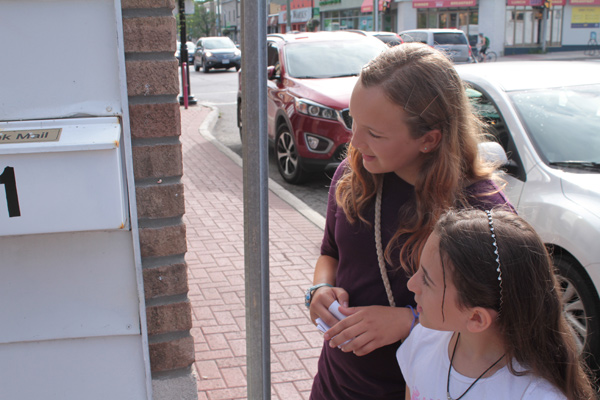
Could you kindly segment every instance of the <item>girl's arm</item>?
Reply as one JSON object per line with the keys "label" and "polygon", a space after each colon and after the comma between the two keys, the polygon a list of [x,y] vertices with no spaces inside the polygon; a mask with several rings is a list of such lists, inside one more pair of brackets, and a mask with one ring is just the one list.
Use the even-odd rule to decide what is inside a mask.
{"label": "girl's arm", "polygon": [[413,315],[410,309],[402,307],[376,306],[367,306],[363,307],[340,307],[340,312],[349,316],[333,326],[325,333],[324,338],[329,341],[330,347],[336,347],[353,338],[353,340],[341,347],[343,352],[352,352],[359,356],[365,355],[379,348],[407,338],[413,324]]}
{"label": "girl's arm", "polygon": [[334,300],[338,300],[341,305],[348,304],[348,294],[344,289],[335,287],[336,279],[336,273],[338,264],[338,260],[330,256],[322,255],[317,260],[314,273],[313,284],[328,283],[334,287],[330,287],[324,286],[316,290],[313,295],[310,307],[310,317],[313,323],[319,317],[331,327],[338,322],[337,318],[330,313],[328,308]]}
{"label": "girl's arm", "polygon": [[408,386],[409,385],[406,385],[405,396],[405,400],[411,400],[410,390]]}

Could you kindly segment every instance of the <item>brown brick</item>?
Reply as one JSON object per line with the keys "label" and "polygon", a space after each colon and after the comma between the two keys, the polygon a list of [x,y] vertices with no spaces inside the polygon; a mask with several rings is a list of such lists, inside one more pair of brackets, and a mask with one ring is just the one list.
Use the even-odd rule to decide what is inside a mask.
{"label": "brown brick", "polygon": [[155,343],[149,345],[150,361],[152,372],[164,371],[178,369],[188,367],[195,361],[194,346],[193,338],[191,336],[167,342]]}
{"label": "brown brick", "polygon": [[168,8],[172,9],[177,5],[176,0],[122,0],[121,5],[122,9],[131,9],[154,8]]}
{"label": "brown brick", "polygon": [[134,60],[126,61],[126,66],[128,93],[129,96],[177,95],[179,93],[178,62],[174,57],[173,60]]}
{"label": "brown brick", "polygon": [[143,269],[143,277],[145,297],[147,299],[158,297],[185,294],[188,292],[187,267],[186,263],[179,263],[175,264],[151,268]]}
{"label": "brown brick", "polygon": [[138,212],[138,218],[149,218],[151,219],[181,216],[185,213],[184,192],[184,184],[173,184],[169,185],[161,184],[156,185],[136,188],[136,196]]}
{"label": "brown brick", "polygon": [[178,303],[147,307],[148,335],[156,335],[171,332],[189,331],[192,327],[191,307],[189,302],[180,302]]}
{"label": "brown brick", "polygon": [[185,253],[187,249],[186,240],[186,231],[185,224],[182,223],[174,226],[168,226],[157,228],[142,228],[139,230],[141,257],[158,257]]}
{"label": "brown brick", "polygon": [[139,146],[133,146],[132,152],[133,156],[134,172],[135,179],[150,178],[177,177],[182,176],[183,172],[181,143],[176,144]]}
{"label": "brown brick", "polygon": [[180,136],[181,124],[180,105],[174,102],[172,103],[148,104],[142,104],[130,105],[129,109],[130,113],[130,119],[131,133],[133,138],[146,138],[165,137]]}
{"label": "brown brick", "polygon": [[126,53],[135,52],[175,52],[176,48],[176,33],[175,35],[176,19],[172,16],[161,16],[159,17],[150,17],[128,18],[123,18],[124,45]]}

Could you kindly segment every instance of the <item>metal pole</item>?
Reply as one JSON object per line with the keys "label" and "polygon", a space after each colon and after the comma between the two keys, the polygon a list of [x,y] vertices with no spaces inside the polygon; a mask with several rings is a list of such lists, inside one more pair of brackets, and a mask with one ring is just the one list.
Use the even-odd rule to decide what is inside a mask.
{"label": "metal pole", "polygon": [[291,20],[291,2],[290,0],[286,0],[286,33],[290,33],[292,31]]}
{"label": "metal pole", "polygon": [[220,0],[217,0],[217,35],[215,36],[221,36],[221,9]]}
{"label": "metal pole", "polygon": [[548,21],[547,22],[548,16],[548,9],[544,6],[542,13],[542,30],[541,35],[542,53],[546,53],[547,42],[546,41],[546,36]]}
{"label": "metal pole", "polygon": [[180,32],[180,58],[181,66],[182,88],[182,94],[179,98],[179,102],[182,106],[185,102],[184,97],[185,95],[184,90],[187,83],[187,100],[189,104],[197,104],[197,101],[194,95],[190,94],[191,88],[189,78],[189,72],[187,44],[186,22],[185,13],[185,0],[178,0],[179,10]]}
{"label": "metal pole", "polygon": [[241,71],[242,87],[243,184],[244,204],[244,242],[246,337],[247,369],[247,398],[254,400],[271,400],[270,343],[269,272],[268,201],[268,154],[266,88],[267,90],[267,60],[266,37],[267,15],[265,0],[244,0],[242,4],[242,67]]}
{"label": "metal pole", "polygon": [[373,18],[373,31],[379,31],[379,11],[378,13],[379,0],[373,0],[373,14],[372,12]]}

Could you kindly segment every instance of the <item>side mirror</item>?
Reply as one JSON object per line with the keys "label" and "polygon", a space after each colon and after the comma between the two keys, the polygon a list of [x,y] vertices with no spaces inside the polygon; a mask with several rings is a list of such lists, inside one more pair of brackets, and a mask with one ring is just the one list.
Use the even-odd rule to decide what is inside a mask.
{"label": "side mirror", "polygon": [[267,69],[267,76],[268,80],[271,80],[279,78],[279,76],[275,75],[275,66],[268,66]]}
{"label": "side mirror", "polygon": [[508,165],[509,163],[508,159],[503,147],[499,143],[493,142],[483,142],[478,144],[478,151],[481,158],[485,161],[497,165],[498,167],[502,167]]}

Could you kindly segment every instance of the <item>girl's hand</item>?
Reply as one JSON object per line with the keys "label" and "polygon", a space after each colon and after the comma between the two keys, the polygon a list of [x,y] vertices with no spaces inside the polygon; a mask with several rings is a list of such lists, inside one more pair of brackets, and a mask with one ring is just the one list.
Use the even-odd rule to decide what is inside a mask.
{"label": "girl's hand", "polygon": [[[352,352],[359,356],[365,355],[383,346],[391,344],[408,337],[413,318],[412,312],[408,308],[400,307],[378,306],[351,307],[340,307],[339,311],[348,317],[334,325],[324,335],[325,340],[329,340],[329,346],[334,347],[342,345],[341,350],[345,352]],[[347,344],[341,345],[350,339],[354,339]]]}
{"label": "girl's hand", "polygon": [[310,306],[310,317],[312,322],[316,325],[316,319],[321,318],[327,325],[332,326],[340,321],[330,313],[328,309],[335,299],[342,305],[348,305],[349,297],[348,293],[344,289],[337,287],[332,288],[324,286],[315,291]]}

